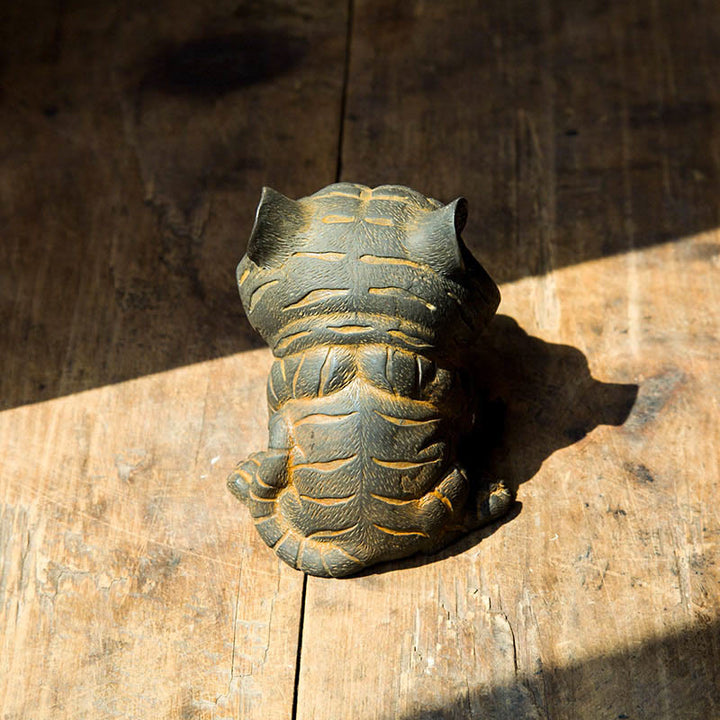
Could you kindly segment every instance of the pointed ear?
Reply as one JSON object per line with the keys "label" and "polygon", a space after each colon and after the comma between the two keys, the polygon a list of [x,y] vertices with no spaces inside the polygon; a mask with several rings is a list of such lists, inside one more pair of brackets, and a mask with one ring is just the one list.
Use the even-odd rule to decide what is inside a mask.
{"label": "pointed ear", "polygon": [[306,223],[305,215],[299,203],[268,187],[264,187],[256,212],[255,220],[248,244],[247,255],[256,265],[267,268],[279,266],[287,259],[298,243],[296,236]]}
{"label": "pointed ear", "polygon": [[409,249],[428,265],[434,269],[447,275],[453,275],[464,268],[463,256],[459,236],[467,221],[467,201],[461,197],[447,205],[431,212],[421,219],[415,231],[411,233],[406,242]]}

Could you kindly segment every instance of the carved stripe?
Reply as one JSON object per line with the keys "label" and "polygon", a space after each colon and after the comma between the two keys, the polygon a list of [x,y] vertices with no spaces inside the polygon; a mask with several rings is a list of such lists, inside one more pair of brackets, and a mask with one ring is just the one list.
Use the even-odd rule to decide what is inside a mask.
{"label": "carved stripe", "polygon": [[288,346],[295,340],[301,337],[306,336],[312,334],[312,331],[308,330],[303,330],[298,332],[287,335],[279,340],[275,345],[275,350],[281,350]]}
{"label": "carved stripe", "polygon": [[348,325],[338,326],[332,326],[328,325],[326,328],[340,334],[351,334],[361,332],[366,332],[373,329],[371,325],[352,325]]}
{"label": "carved stripe", "polygon": [[273,548],[278,547],[286,540],[290,533],[290,529],[287,529],[278,539],[278,540],[269,547]]}
{"label": "carved stripe", "polygon": [[255,289],[252,293],[249,300],[249,305],[248,312],[252,312],[257,304],[268,289],[272,286],[280,282],[277,278],[266,282]]}
{"label": "carved stripe", "polygon": [[350,494],[352,495],[341,497],[328,497],[326,498],[316,497],[300,494],[299,497],[303,500],[325,506],[332,506],[345,503],[351,501],[356,497],[356,493]]}
{"label": "carved stripe", "polygon": [[431,444],[426,447],[420,448],[417,453],[427,453],[435,448],[440,448],[440,452],[441,456],[445,444],[441,441],[437,442]]}
{"label": "carved stripe", "polygon": [[357,564],[362,564],[362,561],[358,558],[347,551],[341,547],[338,546],[334,548],[337,552],[338,551],[354,562],[359,563]]}
{"label": "carved stripe", "polygon": [[392,256],[380,256],[372,254],[364,254],[359,257],[360,261],[368,264],[391,265],[403,265],[418,269],[426,269],[424,266],[414,261],[404,258],[400,258]]}
{"label": "carved stripe", "polygon": [[437,307],[420,296],[404,288],[396,286],[389,286],[385,287],[370,287],[367,293],[372,294],[386,296],[396,296],[420,302],[426,306],[431,311],[435,311]]}
{"label": "carved stripe", "polygon": [[390,227],[394,226],[394,222],[390,218],[378,217],[363,217],[364,222],[375,225],[382,226]]}
{"label": "carved stripe", "polygon": [[295,421],[296,426],[304,424],[326,424],[341,421],[353,415],[357,414],[357,410],[352,412],[341,414],[333,414],[317,413],[308,415]]}
{"label": "carved stripe", "polygon": [[326,355],[321,366],[319,376],[318,390],[317,393],[318,397],[324,396],[323,389],[328,380],[327,373],[329,372],[328,368],[328,364],[330,359],[330,348],[327,348]]}
{"label": "carved stripe", "polygon": [[300,541],[298,547],[298,552],[295,561],[295,568],[300,569],[303,559],[303,554],[305,550],[305,546],[307,541],[307,537],[303,537]]}
{"label": "carved stripe", "polygon": [[453,513],[454,509],[449,498],[448,498],[437,490],[433,490],[430,494],[436,497]]}
{"label": "carved stripe", "polygon": [[300,308],[326,300],[340,296],[346,296],[350,288],[321,288],[310,291],[296,301],[284,307],[282,311],[286,311]]}
{"label": "carved stripe", "polygon": [[277,491],[280,489],[268,483],[263,480],[260,476],[256,474],[255,479],[258,485],[267,489],[271,489]]}
{"label": "carved stripe", "polygon": [[319,530],[314,532],[307,535],[308,538],[319,538],[317,537],[329,538],[336,537],[349,532],[358,527],[358,523],[352,524],[352,526],[338,530]]}
{"label": "carved stripe", "polygon": [[430,348],[434,346],[419,338],[409,335],[408,334],[398,330],[389,330],[387,334],[399,339],[408,344],[422,348]]}
{"label": "carved stripe", "polygon": [[373,524],[375,528],[379,530],[384,533],[395,536],[419,536],[427,538],[429,536],[425,533],[421,531],[401,531],[388,528],[381,526],[377,524]]}
{"label": "carved stripe", "polygon": [[356,221],[356,217],[337,215],[327,215],[322,218],[322,222],[325,224],[345,224],[352,223]]}
{"label": "carved stripe", "polygon": [[377,495],[370,492],[371,497],[382,502],[393,505],[406,505],[417,501],[413,499],[407,500],[403,500],[391,497]]}
{"label": "carved stripe", "polygon": [[252,481],[252,476],[246,471],[242,469],[239,468],[234,471],[235,474],[241,476],[249,485]]}
{"label": "carved stripe", "polygon": [[327,461],[320,461],[305,463],[300,463],[295,465],[295,470],[307,469],[325,472],[331,472],[351,463],[357,458],[357,454],[346,457]]}
{"label": "carved stripe", "polygon": [[268,388],[270,395],[271,393],[275,400],[272,404],[279,405],[280,401],[276,391],[275,391],[272,372],[270,372],[268,378]]}
{"label": "carved stripe", "polygon": [[238,280],[238,286],[242,286],[249,275],[250,273],[250,268],[245,268],[245,269]]}
{"label": "carved stripe", "polygon": [[381,200],[392,201],[407,204],[417,204],[417,201],[415,199],[408,197],[393,195],[373,195],[373,200]]}
{"label": "carved stripe", "polygon": [[377,465],[393,469],[405,470],[418,468],[430,464],[438,462],[442,459],[440,457],[432,459],[424,460],[417,462],[384,460],[379,458],[371,457],[372,461],[376,463]]}
{"label": "carved stripe", "polygon": [[292,391],[293,397],[297,397],[297,384],[301,371],[303,365],[307,356],[306,354],[303,354],[300,359],[295,371],[292,384]]}
{"label": "carved stripe", "polygon": [[414,426],[438,422],[443,418],[437,417],[422,419],[403,418],[384,414],[374,409],[375,413],[387,421],[399,426]]}
{"label": "carved stripe", "polygon": [[359,199],[361,195],[355,195],[338,191],[334,191],[321,195],[316,195],[312,196],[312,200],[324,199],[334,197],[343,197],[355,199]]}
{"label": "carved stripe", "polygon": [[346,253],[335,252],[331,251],[317,251],[313,252],[307,251],[305,252],[301,251],[292,252],[292,257],[309,258],[330,261],[339,261],[346,257]]}

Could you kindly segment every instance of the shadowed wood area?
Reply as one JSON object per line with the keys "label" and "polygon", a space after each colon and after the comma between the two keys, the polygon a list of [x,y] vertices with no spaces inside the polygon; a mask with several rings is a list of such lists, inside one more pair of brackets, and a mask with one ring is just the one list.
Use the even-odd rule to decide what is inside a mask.
{"label": "shadowed wood area", "polygon": [[[0,9],[0,714],[6,720],[71,718],[460,720],[720,718],[720,554],[718,388],[720,381],[720,7],[709,0],[617,3],[558,0],[288,2],[270,1],[121,3],[32,0]],[[369,184],[402,183],[446,202],[464,194],[471,205],[465,240],[500,285],[504,299],[474,369],[491,411],[470,444],[478,472],[516,486],[518,505],[504,522],[465,538],[438,555],[387,564],[345,581],[306,578],[279,561],[258,536],[246,511],[226,492],[225,477],[238,460],[267,446],[265,384],[272,358],[243,316],[234,278],[263,184],[297,198],[338,179]]]}

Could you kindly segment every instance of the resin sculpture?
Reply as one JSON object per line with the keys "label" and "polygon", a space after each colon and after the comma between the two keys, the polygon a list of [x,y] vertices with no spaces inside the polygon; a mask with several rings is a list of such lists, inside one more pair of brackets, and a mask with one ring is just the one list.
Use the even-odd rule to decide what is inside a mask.
{"label": "resin sculpture", "polygon": [[472,430],[476,410],[468,352],[498,306],[500,295],[494,282],[466,248],[460,236],[467,217],[466,202],[462,197],[446,206],[406,187],[390,185],[373,188],[341,182],[296,201],[264,188],[246,254],[237,268],[240,295],[250,322],[272,348],[275,358],[268,380],[269,448],[240,463],[227,481],[231,492],[247,505],[263,540],[287,563],[313,576],[349,576],[374,563],[439,549],[464,533],[500,517],[512,502],[511,492],[500,483],[482,483],[467,474],[458,456],[459,441]]}

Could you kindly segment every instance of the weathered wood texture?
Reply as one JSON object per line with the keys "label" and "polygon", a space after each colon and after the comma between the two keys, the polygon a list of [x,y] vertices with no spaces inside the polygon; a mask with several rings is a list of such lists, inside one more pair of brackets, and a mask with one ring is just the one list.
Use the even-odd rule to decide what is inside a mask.
{"label": "weathered wood texture", "polygon": [[[445,718],[720,718],[720,554],[718,388],[720,345],[720,7],[710,0],[618,3],[561,0],[466,2],[353,1],[350,64],[342,103],[348,10],[344,2],[53,3],[36,1],[6,5],[0,12],[0,410],[0,717],[7,718],[291,718],[362,718],[422,720]],[[491,457],[483,469],[516,483],[521,505],[507,523],[469,538],[437,557],[409,560],[345,582],[309,578],[303,607],[304,578],[275,559],[223,484],[234,461],[266,445],[264,383],[271,359],[243,318],[233,279],[262,183],[298,197],[335,179],[343,107],[341,178],[371,184],[398,182],[447,201],[462,193],[471,201],[466,240],[500,283],[504,299],[479,373],[493,399]]]}
{"label": "weathered wood texture", "polygon": [[4,718],[283,718],[292,706],[303,578],[279,562],[267,562],[263,544],[223,485],[234,462],[265,441],[265,381],[269,357],[245,321],[234,284],[234,267],[243,251],[261,185],[268,182],[296,195],[310,192],[335,178],[347,24],[346,8],[319,2],[70,3],[3,3],[0,34],[2,104],[0,111],[1,358],[0,405],[0,716]]}
{"label": "weathered wood texture", "polygon": [[[493,275],[505,282],[500,312],[515,318],[497,323],[488,340],[493,349],[491,392],[506,404],[505,435],[489,469],[520,485],[521,512],[488,537],[477,536],[434,562],[397,564],[387,572],[340,583],[309,578],[302,642],[298,718],[657,718],[720,718],[720,516],[717,509],[720,288],[718,284],[720,169],[720,15],[717,3],[639,2],[381,2],[356,0],[354,14],[342,169],[343,179],[406,184],[446,199],[465,193],[471,203],[466,238]],[[625,425],[616,426],[633,403],[632,382],[640,388]]]}

